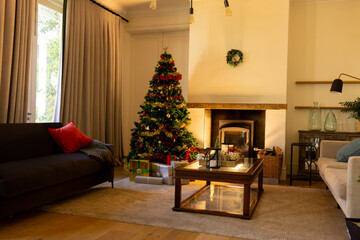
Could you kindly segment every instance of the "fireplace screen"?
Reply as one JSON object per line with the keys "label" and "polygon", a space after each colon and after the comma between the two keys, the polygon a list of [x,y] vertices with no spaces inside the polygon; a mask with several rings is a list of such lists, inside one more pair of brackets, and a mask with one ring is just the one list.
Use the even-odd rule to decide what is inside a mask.
{"label": "fireplace screen", "polygon": [[246,157],[250,157],[252,155],[253,135],[253,131],[254,121],[246,120],[219,120],[219,129],[220,129],[219,133],[220,143],[230,143],[237,147],[239,152]]}
{"label": "fireplace screen", "polygon": [[231,143],[239,149],[239,151],[244,153],[249,151],[250,131],[251,130],[243,128],[237,127],[230,127],[226,128],[222,128],[221,131],[221,135],[222,143]]}

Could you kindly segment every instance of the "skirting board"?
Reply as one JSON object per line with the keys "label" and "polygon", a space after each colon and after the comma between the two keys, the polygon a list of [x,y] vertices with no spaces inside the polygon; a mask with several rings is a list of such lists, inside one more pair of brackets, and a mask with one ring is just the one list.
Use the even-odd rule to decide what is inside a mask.
{"label": "skirting board", "polygon": [[279,179],[275,178],[270,178],[264,177],[263,180],[264,183],[275,184],[279,184],[280,180],[279,182]]}

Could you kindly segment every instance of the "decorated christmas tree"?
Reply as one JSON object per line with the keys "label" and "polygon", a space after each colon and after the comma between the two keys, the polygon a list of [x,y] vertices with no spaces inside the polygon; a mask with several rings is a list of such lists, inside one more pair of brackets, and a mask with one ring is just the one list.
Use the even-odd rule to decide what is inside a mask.
{"label": "decorated christmas tree", "polygon": [[[135,127],[132,131],[131,145],[131,150],[127,158],[130,159],[146,159],[155,162],[165,163],[168,155],[174,155],[182,159],[188,153],[196,147],[196,140],[188,129],[190,122],[189,114],[179,81],[181,80],[182,76],[177,70],[172,56],[165,50],[155,68],[155,73],[150,82],[150,86],[145,98],[145,102],[141,105],[140,118],[140,122],[135,122]],[[195,152],[191,153],[190,158],[194,159]]]}

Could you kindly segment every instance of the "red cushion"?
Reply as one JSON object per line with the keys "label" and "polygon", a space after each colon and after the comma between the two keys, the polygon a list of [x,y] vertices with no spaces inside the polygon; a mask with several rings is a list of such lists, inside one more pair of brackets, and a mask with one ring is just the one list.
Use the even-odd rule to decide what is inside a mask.
{"label": "red cushion", "polygon": [[68,123],[68,124],[61,128],[55,129],[50,128],[48,129],[50,134],[55,141],[62,149],[65,153],[69,153],[74,152],[81,148],[82,147],[84,147],[94,140],[89,138],[78,129],[75,125],[73,121],[72,121]]}

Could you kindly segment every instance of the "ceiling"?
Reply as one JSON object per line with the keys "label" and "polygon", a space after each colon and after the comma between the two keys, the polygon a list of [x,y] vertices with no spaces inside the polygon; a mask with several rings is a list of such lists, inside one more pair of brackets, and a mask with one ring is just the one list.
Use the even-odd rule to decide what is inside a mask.
{"label": "ceiling", "polygon": [[[142,11],[146,10],[150,10],[150,0],[96,0],[97,2],[118,13],[126,16],[130,12]],[[189,6],[189,0],[157,0],[157,10],[162,10],[178,8],[188,8]]]}
{"label": "ceiling", "polygon": [[[130,11],[141,9],[145,8],[148,9],[150,5],[150,0],[113,0],[122,4],[124,7]],[[189,5],[189,0],[157,0],[157,8],[161,9],[162,8],[184,7]]]}

